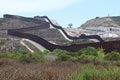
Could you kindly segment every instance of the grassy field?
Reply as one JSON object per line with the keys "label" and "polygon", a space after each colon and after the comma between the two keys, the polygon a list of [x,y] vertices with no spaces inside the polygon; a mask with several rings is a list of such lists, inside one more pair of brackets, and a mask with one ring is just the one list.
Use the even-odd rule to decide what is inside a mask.
{"label": "grassy field", "polygon": [[[120,53],[114,51],[110,53],[106,53],[102,50],[104,49],[97,49],[90,47],[86,48],[84,48],[77,52],[71,52],[60,50],[55,50],[52,52],[51,52],[47,50],[43,52],[30,53],[25,51],[20,51],[12,53],[1,53],[0,56],[0,80],[120,80]],[[45,59],[46,54],[47,55],[51,56],[55,56],[55,60],[51,61]]]}

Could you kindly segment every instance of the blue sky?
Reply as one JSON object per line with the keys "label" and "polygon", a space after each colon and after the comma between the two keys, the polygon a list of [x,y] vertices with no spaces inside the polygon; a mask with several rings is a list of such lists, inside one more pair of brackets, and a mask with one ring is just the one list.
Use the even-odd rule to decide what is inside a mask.
{"label": "blue sky", "polygon": [[83,23],[90,19],[97,17],[103,17],[108,15],[109,14],[111,16],[120,16],[120,0],[10,0],[12,1],[4,0],[0,0],[0,16],[2,17],[3,14],[12,14],[25,16],[32,17],[37,15],[42,16],[48,16],[49,18],[57,20],[57,21],[61,26],[66,27],[67,27],[69,23],[72,23],[75,28],[80,26]]}

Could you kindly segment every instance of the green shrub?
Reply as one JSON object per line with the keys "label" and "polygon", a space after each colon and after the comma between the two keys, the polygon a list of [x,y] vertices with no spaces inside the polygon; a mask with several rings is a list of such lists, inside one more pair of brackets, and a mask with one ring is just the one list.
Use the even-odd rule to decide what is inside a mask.
{"label": "green shrub", "polygon": [[99,58],[104,58],[105,54],[105,53],[103,48],[99,48],[98,47],[97,52]]}
{"label": "green shrub", "polygon": [[3,53],[5,54],[0,54],[0,58],[7,58],[14,59],[18,59],[19,60],[23,55],[24,54],[12,53]]}
{"label": "green shrub", "polygon": [[72,56],[65,53],[62,53],[58,55],[56,60],[59,61],[72,61],[76,60],[76,58]]}
{"label": "green shrub", "polygon": [[42,55],[38,53],[28,53],[24,55],[20,58],[20,61],[29,63],[32,62],[39,62],[43,61],[43,55]]}
{"label": "green shrub", "polygon": [[79,51],[78,50],[78,55],[83,55],[81,54],[88,55],[98,56],[98,50],[92,47],[86,47],[88,48],[84,48]]}
{"label": "green shrub", "polygon": [[42,52],[45,56],[45,54],[49,54],[52,53],[48,50],[45,50]]}
{"label": "green shrub", "polygon": [[82,54],[83,55],[76,57],[78,58],[76,59],[82,63],[89,63],[94,61],[96,57],[92,55],[88,55]]}
{"label": "green shrub", "polygon": [[106,54],[104,58],[105,60],[116,61],[120,60],[120,53],[113,51],[110,53]]}
{"label": "green shrub", "polygon": [[65,50],[57,49],[56,49],[50,53],[55,55],[64,54],[62,53],[66,54],[70,54],[71,53]]}
{"label": "green shrub", "polygon": [[10,53],[2,53],[0,54],[0,58],[4,58],[15,59],[20,60],[20,61],[29,63],[35,61],[33,62],[38,62],[43,61],[43,56],[44,56],[42,52],[36,53],[29,53],[25,51],[16,51],[18,52]]}
{"label": "green shrub", "polygon": [[57,49],[52,52],[51,53],[51,54],[56,55],[57,55],[57,56],[56,60],[59,61],[69,61],[67,60],[72,61],[73,61],[77,60],[76,56],[74,55],[77,55],[71,52],[70,52],[63,50]]}

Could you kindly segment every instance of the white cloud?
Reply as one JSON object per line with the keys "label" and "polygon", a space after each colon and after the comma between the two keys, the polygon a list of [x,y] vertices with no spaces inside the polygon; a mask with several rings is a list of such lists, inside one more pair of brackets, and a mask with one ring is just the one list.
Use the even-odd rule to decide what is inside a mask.
{"label": "white cloud", "polygon": [[40,12],[53,10],[63,8],[69,5],[70,4],[74,3],[72,2],[81,1],[79,0],[0,0],[0,14],[3,13],[7,13],[16,14],[21,13],[36,12]]}

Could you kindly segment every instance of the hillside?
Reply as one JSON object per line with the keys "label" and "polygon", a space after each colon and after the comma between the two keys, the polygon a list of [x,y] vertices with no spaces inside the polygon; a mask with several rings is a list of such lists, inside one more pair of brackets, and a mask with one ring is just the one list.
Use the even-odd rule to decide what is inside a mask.
{"label": "hillside", "polygon": [[[29,30],[27,29],[29,32],[34,34],[35,35],[37,34],[35,32],[41,33],[36,35],[40,36],[44,38],[49,37],[47,36],[52,36],[53,39],[55,36],[58,36],[58,38],[62,36],[61,34],[60,36],[60,32],[56,29],[54,30],[51,28],[50,27],[49,22],[48,25],[42,25],[42,24],[47,22],[43,19],[38,17],[39,16],[31,17],[31,18],[14,15],[10,15],[6,14],[3,18],[0,18],[0,37],[4,37],[2,38],[7,37],[8,37],[7,32],[8,29],[15,29],[26,28],[33,27],[33,28],[32,28]],[[58,24],[55,20],[52,20],[54,24],[55,22],[58,26]],[[36,29],[34,30],[34,26],[35,28],[37,26],[38,27],[36,31]],[[51,33],[55,33],[53,34],[51,35]]]}
{"label": "hillside", "polygon": [[68,43],[69,43],[69,41],[65,39],[61,33],[56,29],[52,28],[54,29],[40,29],[36,30],[26,31],[26,33],[34,34],[35,35],[39,36],[48,41],[54,44],[65,45]]}
{"label": "hillside", "polygon": [[81,28],[92,27],[101,27],[99,26],[106,27],[120,27],[120,16],[112,16],[114,17],[110,16],[112,17],[97,17],[93,19],[87,21],[83,24],[79,27]]}
{"label": "hillside", "polygon": [[[28,28],[27,30],[29,31],[25,31],[25,32],[35,35],[39,36],[50,42],[54,44],[65,45],[68,43],[69,43],[69,41],[65,39],[61,33],[56,29],[51,26],[53,25],[50,25],[50,24],[46,22],[44,18],[40,18],[39,16],[31,17],[24,17],[16,15],[12,15],[7,14],[3,15],[3,18],[0,18],[0,42],[3,39],[7,39],[9,40],[9,44],[8,42],[5,46],[4,45],[0,46],[1,48],[2,46],[6,48],[8,47],[8,46],[13,48],[16,49],[16,45],[17,44],[13,45],[15,42],[16,44],[16,39],[20,41],[22,39],[20,38],[10,36],[7,34],[7,30],[11,29],[15,29]],[[55,25],[59,25],[55,20],[51,20]],[[20,49],[22,47],[20,43],[21,42],[17,42],[17,43],[19,46]],[[37,29],[34,29],[34,27],[37,27]],[[24,31],[24,30],[25,29],[21,30]],[[11,43],[13,43],[12,46]],[[28,27],[33,27],[31,28]],[[14,39],[14,43],[13,41]]]}

